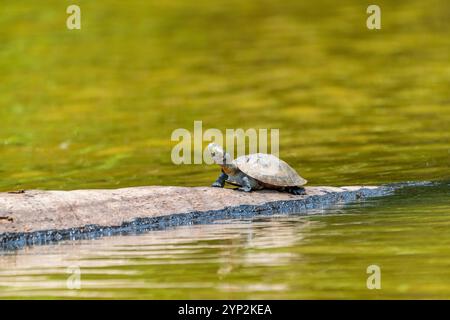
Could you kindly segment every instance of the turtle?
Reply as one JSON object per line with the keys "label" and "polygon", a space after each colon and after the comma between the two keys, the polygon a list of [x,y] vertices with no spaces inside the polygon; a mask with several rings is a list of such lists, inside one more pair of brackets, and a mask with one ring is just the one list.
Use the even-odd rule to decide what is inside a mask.
{"label": "turtle", "polygon": [[241,156],[234,160],[231,157],[221,146],[215,143],[210,143],[207,148],[214,162],[221,166],[222,171],[220,175],[211,187],[218,187],[223,188],[226,183],[238,186],[238,191],[250,192],[254,190],[271,189],[298,195],[302,195],[306,194],[305,190],[302,186],[306,184],[307,180],[303,178],[290,166],[285,162],[272,154],[257,153]]}

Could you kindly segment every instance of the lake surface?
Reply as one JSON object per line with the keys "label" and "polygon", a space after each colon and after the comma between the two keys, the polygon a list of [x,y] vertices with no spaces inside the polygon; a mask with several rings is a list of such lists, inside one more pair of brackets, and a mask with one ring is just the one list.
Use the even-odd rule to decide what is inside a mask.
{"label": "lake surface", "polygon": [[[37,188],[48,189],[111,188],[146,185],[198,186],[211,184],[219,172],[217,167],[204,165],[173,165],[171,133],[178,128],[193,130],[194,121],[203,121],[203,128],[263,128],[280,130],[280,155],[314,185],[375,185],[406,180],[435,181],[433,185],[408,189],[393,196],[303,216],[295,215],[260,218],[252,220],[217,221],[213,224],[189,226],[140,235],[107,238],[28,248],[0,255],[0,297],[199,298],[450,298],[450,173],[450,6],[447,0],[378,2],[382,10],[382,30],[366,29],[366,5],[356,1],[239,1],[235,0],[193,1],[78,1],[82,11],[82,30],[70,31],[65,28],[65,6],[50,0],[36,2],[7,0],[0,19],[0,191]],[[381,267],[382,290],[366,289],[366,267],[373,264]],[[82,290],[71,290],[66,288],[67,267],[80,267]]]}
{"label": "lake surface", "polygon": [[[178,299],[195,298],[250,299],[301,298],[313,299],[383,298],[450,298],[450,196],[450,181],[426,186],[403,189],[394,195],[336,209],[309,212],[308,216],[284,215],[238,220],[217,221],[207,225],[192,225],[138,235],[107,237],[96,240],[66,241],[54,245],[38,246],[0,255],[0,298],[93,298]],[[381,290],[367,289],[367,267],[377,265],[381,272]],[[80,275],[80,289],[68,289],[68,281],[74,273]]]}

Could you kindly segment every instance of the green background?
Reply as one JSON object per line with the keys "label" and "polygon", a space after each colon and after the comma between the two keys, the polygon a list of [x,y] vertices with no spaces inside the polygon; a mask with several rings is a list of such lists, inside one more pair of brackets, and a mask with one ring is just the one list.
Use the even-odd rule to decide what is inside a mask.
{"label": "green background", "polygon": [[[411,189],[391,197],[322,212],[307,217],[291,216],[185,227],[137,236],[105,238],[97,241],[64,242],[53,246],[40,246],[0,254],[0,297],[87,298],[450,298],[450,232],[449,174],[450,154],[450,2],[446,0],[376,1],[382,12],[382,30],[367,30],[365,1],[216,0],[124,1],[75,1],[81,8],[82,30],[66,30],[66,8],[72,1],[2,0],[0,15],[0,190],[106,188],[146,185],[208,186],[220,172],[216,166],[172,164],[170,133],[179,128],[193,129],[194,120],[203,121],[203,128],[278,128],[280,132],[280,155],[313,185],[359,185],[411,180],[445,181],[429,187]],[[371,264],[381,265],[383,290],[366,289],[366,267]],[[83,289],[72,291],[65,288],[67,266],[81,266]]]}

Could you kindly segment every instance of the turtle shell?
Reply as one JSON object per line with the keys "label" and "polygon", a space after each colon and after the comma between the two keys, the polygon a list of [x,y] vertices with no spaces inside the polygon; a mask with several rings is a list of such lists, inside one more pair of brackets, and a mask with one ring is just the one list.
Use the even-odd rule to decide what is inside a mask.
{"label": "turtle shell", "polygon": [[239,157],[233,161],[241,171],[253,178],[266,184],[277,186],[300,186],[306,184],[307,180],[298,175],[296,171],[284,161],[273,155],[269,154],[256,153]]}

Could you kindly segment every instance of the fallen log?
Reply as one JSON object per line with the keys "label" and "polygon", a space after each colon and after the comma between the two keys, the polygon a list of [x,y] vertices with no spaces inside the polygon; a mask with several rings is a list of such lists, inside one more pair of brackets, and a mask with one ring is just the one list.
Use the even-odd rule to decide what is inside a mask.
{"label": "fallen log", "polygon": [[264,215],[294,213],[304,214],[311,210],[323,209],[335,205],[355,201],[359,199],[389,194],[399,186],[382,186],[322,187],[306,187],[306,195],[301,196],[266,190],[249,193],[239,192],[229,189],[202,187],[170,187],[157,186],[102,190],[46,191],[34,190],[12,193],[0,193],[0,249],[14,249],[29,245],[45,244],[61,240],[93,238],[108,235],[135,233],[187,224],[206,223],[219,219]]}

